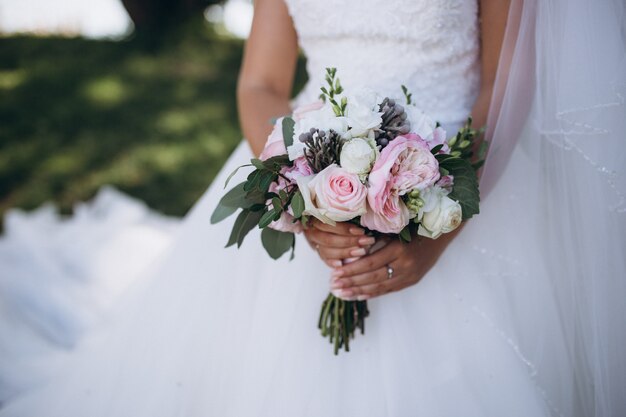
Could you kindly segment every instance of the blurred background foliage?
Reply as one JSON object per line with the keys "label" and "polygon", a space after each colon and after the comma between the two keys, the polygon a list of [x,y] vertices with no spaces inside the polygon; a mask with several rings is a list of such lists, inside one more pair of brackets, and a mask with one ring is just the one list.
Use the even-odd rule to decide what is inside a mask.
{"label": "blurred background foliage", "polygon": [[[236,111],[235,88],[243,47],[243,40],[223,35],[204,19],[202,11],[210,1],[124,0],[126,8],[144,9],[144,17],[137,11],[128,13],[135,22],[135,31],[127,38],[118,41],[59,37],[13,36],[0,38],[0,215],[11,207],[34,208],[47,201],[54,202],[67,214],[75,202],[90,199],[102,185],[109,184],[148,203],[153,208],[170,215],[183,215],[207,187],[241,137]],[[163,13],[171,2],[188,4],[189,8],[175,13]],[[300,60],[295,90],[305,82],[304,63]],[[146,18],[146,8],[153,8],[154,16]]]}

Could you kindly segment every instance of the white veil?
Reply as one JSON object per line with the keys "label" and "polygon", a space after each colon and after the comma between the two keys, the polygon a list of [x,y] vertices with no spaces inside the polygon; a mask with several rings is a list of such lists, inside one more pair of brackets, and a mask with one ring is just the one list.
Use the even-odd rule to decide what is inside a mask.
{"label": "white veil", "polygon": [[491,146],[481,183],[483,193],[489,193],[497,184],[515,147],[520,145],[536,164],[537,172],[528,173],[529,190],[525,193],[528,217],[521,220],[540,231],[543,264],[533,269],[546,271],[515,281],[508,281],[505,296],[509,296],[516,320],[519,345],[536,372],[536,381],[551,401],[555,415],[578,416],[625,416],[626,412],[626,109],[626,18],[624,0],[520,0],[512,2],[488,124],[487,136]]}

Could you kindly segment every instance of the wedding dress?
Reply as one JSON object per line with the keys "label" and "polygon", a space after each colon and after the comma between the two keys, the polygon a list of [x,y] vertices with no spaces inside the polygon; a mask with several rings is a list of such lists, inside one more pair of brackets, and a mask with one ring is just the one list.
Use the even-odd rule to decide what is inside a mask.
{"label": "wedding dress", "polygon": [[[365,335],[357,334],[349,352],[336,356],[316,327],[320,304],[328,293],[330,272],[300,235],[297,239],[295,259],[271,260],[261,247],[258,231],[252,231],[240,249],[224,248],[233,220],[211,226],[209,216],[221,197],[226,176],[253,156],[245,141],[235,150],[216,179],[179,226],[139,210],[133,219],[157,234],[159,241],[143,259],[144,273],[127,273],[128,254],[119,252],[107,261],[107,275],[134,277],[129,289],[113,291],[98,319],[82,326],[93,329],[79,340],[73,323],[91,313],[85,305],[72,316],[78,298],[101,285],[84,284],[78,296],[60,300],[53,295],[73,286],[63,273],[76,265],[69,248],[81,245],[75,238],[53,246],[42,244],[45,235],[34,236],[44,254],[53,249],[64,261],[55,263],[54,290],[31,296],[3,277],[3,294],[21,294],[21,303],[5,301],[1,350],[9,355],[0,361],[3,382],[12,389],[0,411],[1,417],[320,416],[617,416],[626,411],[619,394],[624,385],[624,355],[614,349],[625,339],[619,299],[625,295],[622,256],[624,227],[623,140],[610,135],[614,152],[599,153],[551,126],[515,121],[505,94],[494,126],[490,126],[496,151],[509,162],[488,166],[481,214],[471,220],[418,285],[371,300]],[[286,0],[307,61],[310,80],[293,105],[306,103],[317,97],[325,67],[335,66],[347,92],[367,88],[392,97],[401,97],[400,84],[407,85],[418,105],[453,132],[469,113],[479,87],[479,34],[476,2],[459,0],[362,0],[358,2],[326,0]],[[42,282],[50,262],[0,258],[23,281]],[[623,129],[623,102],[615,87],[609,103],[596,91],[598,109],[618,112],[603,121]],[[498,79],[496,91],[513,89],[521,57],[503,54],[512,75]],[[570,212],[563,205],[579,185],[596,202]],[[596,204],[599,230],[585,223],[559,227]],[[562,103],[538,109],[535,95],[528,115],[558,114]],[[121,244],[114,236],[131,226],[127,221],[106,229],[112,246]],[[587,278],[586,290],[612,289],[581,298],[576,276]],[[518,127],[516,143],[497,142],[509,126]],[[531,31],[520,30],[504,44],[522,45]],[[113,193],[104,211],[128,210]],[[562,180],[572,165],[579,174],[564,190]],[[522,29],[530,13],[546,20],[549,16],[524,9],[518,18]],[[16,249],[11,233],[0,246],[0,254]],[[96,225],[71,219],[66,227],[77,225],[88,234]],[[570,321],[569,312],[592,312]],[[603,238],[588,242],[587,237],[600,233]],[[247,174],[242,170],[232,184]]]}

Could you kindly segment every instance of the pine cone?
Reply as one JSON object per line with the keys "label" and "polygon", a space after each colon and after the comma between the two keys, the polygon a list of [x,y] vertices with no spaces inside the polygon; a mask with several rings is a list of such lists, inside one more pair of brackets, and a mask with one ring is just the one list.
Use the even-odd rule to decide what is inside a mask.
{"label": "pine cone", "polygon": [[375,133],[376,143],[383,148],[392,140],[399,136],[410,132],[410,122],[403,106],[396,103],[394,99],[385,98],[379,106],[379,111],[382,112],[382,123],[380,128]]}
{"label": "pine cone", "polygon": [[316,173],[320,172],[325,168],[334,163],[339,163],[339,157],[343,144],[343,140],[339,134],[333,130],[329,130],[328,133],[322,130],[311,128],[309,132],[300,135],[299,140],[307,146],[304,152],[304,155],[312,170]]}

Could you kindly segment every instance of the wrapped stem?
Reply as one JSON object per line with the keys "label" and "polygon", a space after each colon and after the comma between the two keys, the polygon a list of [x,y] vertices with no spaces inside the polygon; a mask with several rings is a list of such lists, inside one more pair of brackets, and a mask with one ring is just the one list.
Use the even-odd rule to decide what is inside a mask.
{"label": "wrapped stem", "polygon": [[328,337],[330,342],[333,344],[334,354],[337,355],[342,347],[347,353],[349,350],[349,340],[354,337],[356,329],[360,330],[361,334],[364,334],[365,328],[365,319],[369,314],[367,306],[367,301],[348,301],[340,299],[330,293],[322,305],[318,325],[323,337]]}

